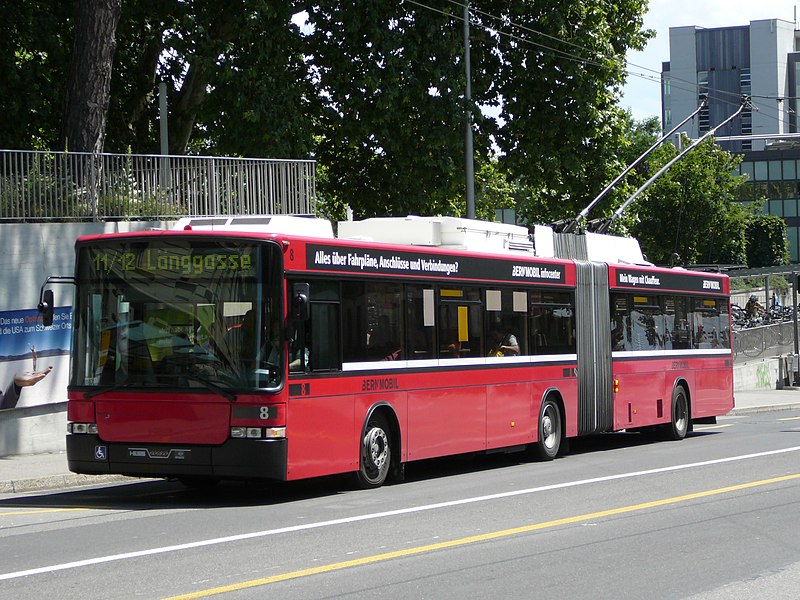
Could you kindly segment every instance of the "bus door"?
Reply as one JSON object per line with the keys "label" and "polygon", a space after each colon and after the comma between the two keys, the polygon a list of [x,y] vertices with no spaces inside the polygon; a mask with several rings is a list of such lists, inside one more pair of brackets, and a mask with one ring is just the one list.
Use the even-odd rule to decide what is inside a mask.
{"label": "bus door", "polygon": [[579,435],[609,430],[613,429],[613,412],[611,342],[609,303],[608,268],[606,264],[576,261],[577,288],[576,293],[576,329],[578,380],[578,431]]}

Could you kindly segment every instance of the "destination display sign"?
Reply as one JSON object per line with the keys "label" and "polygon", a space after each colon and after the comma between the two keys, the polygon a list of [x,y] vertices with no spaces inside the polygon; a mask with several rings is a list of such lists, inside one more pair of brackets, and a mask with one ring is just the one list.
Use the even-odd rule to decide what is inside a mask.
{"label": "destination display sign", "polygon": [[567,283],[566,265],[560,263],[540,261],[497,259],[481,257],[468,257],[434,253],[376,249],[335,245],[308,244],[306,248],[306,266],[307,270],[437,277],[455,279],[471,279],[545,283],[563,285]]}
{"label": "destination display sign", "polygon": [[123,277],[134,273],[186,278],[190,279],[249,274],[254,271],[257,261],[257,251],[253,246],[229,248],[224,248],[217,245],[206,246],[154,245],[133,244],[116,247],[99,246],[83,248],[84,257],[83,264],[96,275]]}
{"label": "destination display sign", "polygon": [[644,290],[662,290],[679,291],[720,295],[724,293],[723,285],[724,281],[722,277],[709,274],[684,271],[647,271],[635,269],[614,267],[613,287]]}

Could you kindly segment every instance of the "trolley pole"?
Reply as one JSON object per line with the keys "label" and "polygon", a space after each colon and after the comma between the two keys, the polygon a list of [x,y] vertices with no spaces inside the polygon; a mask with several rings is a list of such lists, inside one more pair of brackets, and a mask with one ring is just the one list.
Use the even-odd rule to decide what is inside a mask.
{"label": "trolley pole", "polygon": [[475,219],[474,175],[473,126],[472,106],[471,89],[471,68],[470,49],[469,0],[464,4],[464,58],[466,75],[465,101],[467,113],[467,117],[465,137],[465,165],[467,218]]}

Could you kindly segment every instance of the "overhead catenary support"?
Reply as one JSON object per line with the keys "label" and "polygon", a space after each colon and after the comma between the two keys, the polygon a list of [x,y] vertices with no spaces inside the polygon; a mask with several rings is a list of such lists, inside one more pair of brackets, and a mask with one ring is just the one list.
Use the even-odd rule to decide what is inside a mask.
{"label": "overhead catenary support", "polygon": [[633,195],[620,206],[611,217],[606,218],[599,221],[599,225],[596,229],[596,233],[605,233],[608,229],[623,213],[631,203],[655,181],[675,163],[709,137],[713,136],[716,131],[740,115],[744,108],[750,104],[749,96],[743,98],[737,111],[705,134],[690,144],[652,176],[648,181],[635,191]]}
{"label": "overhead catenary support", "polygon": [[465,137],[465,169],[466,191],[466,206],[467,218],[475,219],[474,175],[473,124],[471,89],[470,31],[469,22],[469,0],[464,4],[464,57],[466,76],[465,99],[467,117]]}

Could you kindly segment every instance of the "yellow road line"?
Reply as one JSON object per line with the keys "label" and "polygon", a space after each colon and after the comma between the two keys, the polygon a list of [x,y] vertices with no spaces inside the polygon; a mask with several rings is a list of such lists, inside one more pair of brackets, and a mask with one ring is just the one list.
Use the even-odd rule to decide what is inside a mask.
{"label": "yellow road line", "polygon": [[800,479],[800,473],[793,474],[673,497],[632,505],[503,530],[422,546],[389,552],[285,573],[272,576],[170,597],[164,600],[191,600],[275,583],[359,566],[451,548],[518,535],[563,525],[571,524],[668,505],[793,480]]}
{"label": "yellow road line", "polygon": [[800,417],[788,417],[790,418],[785,418],[777,419],[780,421],[793,421],[800,420]]}
{"label": "yellow road line", "polygon": [[0,512],[0,517],[5,516],[29,515],[38,514],[42,514],[62,512],[79,511],[84,511],[90,509],[82,508],[60,508],[56,509],[54,508],[52,509],[24,510],[19,511],[5,512]]}

